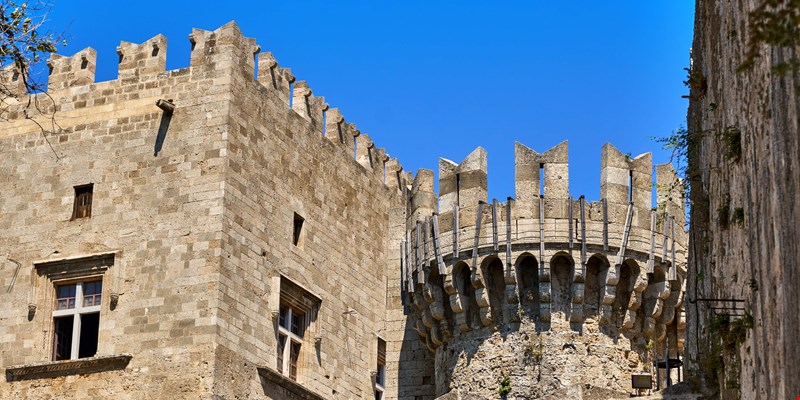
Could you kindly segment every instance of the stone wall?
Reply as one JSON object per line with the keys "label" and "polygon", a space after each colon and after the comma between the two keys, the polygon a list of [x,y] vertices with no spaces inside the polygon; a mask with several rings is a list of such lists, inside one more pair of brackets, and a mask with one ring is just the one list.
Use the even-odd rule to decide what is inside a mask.
{"label": "stone wall", "polygon": [[[33,265],[52,261],[113,253],[114,263],[102,274],[103,284],[98,356],[134,355],[124,369],[90,374],[0,383],[0,398],[194,398],[211,397],[220,300],[208,294],[217,290],[222,241],[223,171],[229,96],[226,65],[194,62],[192,68],[169,71],[157,68],[109,82],[94,83],[94,50],[86,49],[71,57],[54,56],[49,92],[32,96],[47,112],[36,120],[45,130],[12,108],[0,132],[0,235],[1,300],[0,317],[0,362],[4,368],[51,361],[53,325],[54,282]],[[92,218],[71,220],[75,185],[93,183]],[[173,114],[161,148],[156,150],[156,140],[165,115],[154,103],[159,99],[176,99],[180,111]],[[154,56],[147,42],[140,47],[124,45],[124,57],[165,57],[167,44],[161,40],[159,54]],[[109,303],[112,293],[120,295],[115,308]],[[28,303],[36,305],[36,312],[29,318]],[[53,115],[51,97],[57,106]]]}
{"label": "stone wall", "polygon": [[[795,2],[778,1],[772,2],[750,1],[730,2],[698,1],[697,6],[690,78],[689,136],[691,199],[692,203],[689,276],[687,297],[745,300],[744,308],[753,318],[754,326],[746,329],[745,341],[729,343],[732,350],[722,353],[711,346],[720,342],[720,331],[711,327],[715,312],[710,301],[688,307],[687,353],[698,376],[719,388],[723,398],[795,399],[800,394],[800,347],[797,342],[800,332],[798,284],[800,277],[796,264],[800,251],[798,228],[800,196],[800,142],[798,134],[798,94],[797,56],[796,20],[759,18],[754,12],[762,3],[775,4],[777,8],[762,8],[762,17],[779,16],[778,10],[788,10],[787,16],[798,15]],[[754,27],[759,23],[773,33],[771,39],[760,40]],[[708,373],[710,365],[720,373],[715,377]]]}
{"label": "stone wall", "polygon": [[[408,328],[400,297],[387,291],[398,286],[399,245],[406,218],[406,192],[410,178],[401,165],[311,91],[307,83],[298,81],[267,52],[254,59],[260,48],[231,22],[213,32],[195,29],[190,36],[193,47],[190,68],[164,71],[167,39],[160,35],[142,44],[121,43],[119,80],[94,83],[94,50],[88,48],[71,57],[53,55],[48,93],[32,96],[46,109],[32,121],[24,118],[24,102],[13,104],[4,116],[10,120],[0,135],[0,187],[6,195],[0,198],[0,241],[4,308],[0,310],[1,358],[9,382],[0,387],[0,397],[201,398],[293,398],[289,391],[268,387],[281,379],[265,379],[276,366],[276,332],[281,280],[291,281],[319,299],[318,309],[304,337],[297,382],[322,398],[372,398],[379,336],[388,342],[386,398],[433,398],[432,357]],[[112,253],[114,261],[105,271],[97,357],[82,363],[91,373],[77,375],[75,363],[51,363],[53,282],[36,264]],[[91,218],[71,220],[75,185],[94,183]],[[294,215],[304,218],[301,243],[293,244]],[[156,106],[156,100],[170,100],[175,110],[165,111]],[[28,302],[38,307],[28,319]],[[26,379],[13,378],[28,370]]]}

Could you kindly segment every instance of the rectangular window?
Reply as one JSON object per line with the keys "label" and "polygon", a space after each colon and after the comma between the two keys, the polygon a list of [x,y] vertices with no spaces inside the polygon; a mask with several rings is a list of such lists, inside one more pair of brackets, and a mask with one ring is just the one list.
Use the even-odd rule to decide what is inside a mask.
{"label": "rectangular window", "polygon": [[302,247],[303,237],[303,233],[302,231],[304,220],[305,219],[296,213],[294,213],[293,226],[293,243],[295,246]]}
{"label": "rectangular window", "polygon": [[71,220],[86,218],[91,217],[91,212],[93,189],[93,184],[88,184],[74,187],[75,193],[73,212]]}
{"label": "rectangular window", "polygon": [[321,302],[319,298],[285,277],[281,276],[280,281],[279,304],[278,315],[273,314],[273,318],[278,320],[276,336],[277,340],[277,372],[295,381],[302,382],[305,375],[303,371],[306,364],[304,360],[309,351],[306,345],[308,336],[314,336],[315,323]]}
{"label": "rectangular window", "polygon": [[303,338],[305,319],[301,311],[283,304],[280,308],[280,314],[278,330],[278,344],[277,355],[278,363],[277,368],[279,372],[287,376],[293,380],[297,380],[298,362],[299,364],[301,346],[303,342]]}
{"label": "rectangular window", "polygon": [[386,367],[385,369],[386,361],[386,342],[382,339],[378,337],[377,350],[377,364],[375,382],[375,400],[383,400],[385,389]]}
{"label": "rectangular window", "polygon": [[97,353],[102,285],[102,280],[92,280],[55,285],[55,302],[53,310],[53,361],[92,357]]}

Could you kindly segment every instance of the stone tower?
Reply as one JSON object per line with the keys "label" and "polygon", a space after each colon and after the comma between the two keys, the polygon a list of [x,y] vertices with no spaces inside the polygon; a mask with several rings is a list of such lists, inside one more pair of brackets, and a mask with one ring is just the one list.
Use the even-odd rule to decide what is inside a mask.
{"label": "stone tower", "polygon": [[572,398],[582,392],[624,397],[631,391],[631,374],[655,372],[653,362],[666,358],[679,358],[682,352],[685,321],[682,308],[685,276],[686,238],[680,194],[669,195],[678,178],[669,164],[655,166],[660,208],[652,208],[653,168],[649,152],[632,159],[607,143],[602,149],[601,200],[593,203],[569,195],[567,142],[540,154],[517,142],[516,147],[516,196],[504,202],[487,201],[487,153],[480,147],[459,164],[440,159],[438,208],[431,171],[420,171],[412,184],[405,241],[402,245],[404,290],[413,326],[426,348],[435,353],[436,394],[463,397],[468,394],[484,398],[495,396],[504,379],[516,398],[543,398],[551,395]]}
{"label": "stone tower", "polygon": [[[439,195],[434,192],[434,172],[422,170],[413,176],[313,90],[230,23],[212,31],[194,29],[189,36],[192,47],[188,68],[166,71],[167,38],[160,35],[138,44],[122,42],[114,56],[87,48],[71,56],[52,55],[47,92],[7,100],[0,132],[0,272],[0,363],[5,373],[0,398],[229,399],[427,399],[469,392],[493,398],[501,379],[509,376],[513,394],[521,398],[548,393],[568,393],[597,371],[593,386],[617,394],[629,391],[630,372],[648,371],[654,359],[681,352],[685,238],[680,200],[664,197],[661,208],[651,209],[652,164],[648,153],[631,160],[609,144],[603,148],[602,201],[591,203],[568,196],[567,143],[540,154],[517,143],[516,198],[488,203],[486,152],[479,148],[460,164],[440,160]],[[95,61],[103,56],[119,58],[118,79],[95,83]],[[677,179],[670,166],[656,166],[656,184],[667,188]]]}

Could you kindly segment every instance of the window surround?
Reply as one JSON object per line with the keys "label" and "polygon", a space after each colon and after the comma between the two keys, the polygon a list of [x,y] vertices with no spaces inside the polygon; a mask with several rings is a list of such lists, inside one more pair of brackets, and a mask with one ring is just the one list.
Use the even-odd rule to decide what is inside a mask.
{"label": "window surround", "polygon": [[[102,297],[109,295],[110,301],[94,307],[101,311],[102,305],[110,303],[112,310],[118,295],[114,290],[116,277],[105,276],[105,272],[114,265],[116,252],[82,255],[54,260],[33,261],[32,279],[29,297],[29,320],[33,320],[38,304],[45,305],[43,311],[49,320],[52,320],[56,304],[55,298],[56,286],[81,281],[103,281]],[[133,356],[129,354],[100,355],[84,358],[51,362],[52,348],[48,346],[42,350],[42,357],[48,361],[6,367],[7,381],[14,381],[58,377],[125,369]],[[40,280],[46,280],[45,291],[37,295]]]}
{"label": "window surround", "polygon": [[[37,309],[39,304],[46,307],[42,310],[53,323],[51,334],[51,345],[48,359],[55,356],[53,335],[55,335],[55,318],[63,317],[68,315],[102,313],[103,304],[111,305],[112,310],[118,297],[114,290],[114,277],[105,276],[106,271],[114,265],[116,253],[103,253],[99,254],[78,256],[56,260],[38,261],[33,263],[34,267],[34,283],[31,288],[29,311],[29,315]],[[79,290],[83,288],[83,284],[101,280],[102,289],[100,293],[100,298],[108,296],[112,299],[107,303],[97,304],[87,307],[82,307],[83,297],[78,298]],[[76,284],[75,308],[59,310],[56,303],[56,293],[58,286]],[[44,288],[42,295],[37,296],[37,289],[40,286]],[[79,332],[79,326],[75,326],[72,333]],[[74,344],[70,349],[75,350]],[[40,285],[41,278],[45,278]],[[73,334],[73,341],[77,340]]]}
{"label": "window surround", "polygon": [[[280,289],[273,291],[275,297],[271,300],[272,308],[271,312],[275,329],[275,347],[276,361],[272,368],[287,379],[298,382],[303,381],[305,367],[313,349],[319,350],[319,335],[315,335],[317,327],[315,322],[321,303],[320,298],[284,276],[279,275],[273,278],[273,286]],[[291,367],[294,361],[294,369]]]}

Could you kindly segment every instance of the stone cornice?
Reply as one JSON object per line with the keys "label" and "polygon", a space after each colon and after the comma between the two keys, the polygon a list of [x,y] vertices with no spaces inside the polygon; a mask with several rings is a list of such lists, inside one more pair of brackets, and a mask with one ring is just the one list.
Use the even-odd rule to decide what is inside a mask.
{"label": "stone cornice", "polygon": [[121,370],[125,368],[132,358],[132,355],[126,354],[121,355],[101,356],[74,360],[54,361],[10,367],[6,368],[6,380],[9,382],[14,381],[55,377],[79,374],[84,374],[115,370]]}
{"label": "stone cornice", "polygon": [[261,366],[257,367],[258,373],[262,380],[265,391],[272,390],[286,392],[285,398],[289,399],[308,400],[325,400],[324,398],[291,379],[268,367]]}

